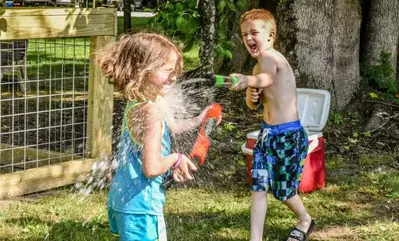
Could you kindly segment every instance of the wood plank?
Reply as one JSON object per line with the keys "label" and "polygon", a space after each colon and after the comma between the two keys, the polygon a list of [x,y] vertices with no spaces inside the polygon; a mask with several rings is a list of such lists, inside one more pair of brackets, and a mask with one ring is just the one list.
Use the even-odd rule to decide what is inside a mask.
{"label": "wood plank", "polygon": [[[70,151],[65,153],[46,150],[42,149],[34,148],[20,146],[20,147],[13,146],[8,144],[0,143],[0,165],[7,165],[13,163],[22,163],[24,159],[28,158],[30,161],[37,160],[44,160],[42,159],[51,160],[57,160],[61,162],[67,161],[71,159],[72,152]],[[76,155],[75,159],[79,159],[83,158]]]}
{"label": "wood plank", "polygon": [[112,135],[113,113],[113,96],[114,86],[109,81],[109,80],[102,75],[101,71],[95,62],[95,52],[101,49],[111,41],[115,40],[115,38],[110,36],[91,37],[90,53],[89,76],[88,104],[89,102],[88,111],[88,135],[87,148],[90,152],[90,156],[94,158],[106,156],[112,153]]}
{"label": "wood plank", "polygon": [[102,35],[107,36],[115,36],[116,32],[115,28],[117,20],[116,9],[90,9],[68,8],[10,8],[10,9],[0,9],[0,40],[10,40],[59,37],[73,37],[96,36]]}
{"label": "wood plank", "polygon": [[85,159],[83,160],[77,160],[49,166],[43,167],[7,174],[0,175],[0,199],[4,199],[50,189],[72,184],[76,181],[79,176],[85,175],[90,171],[93,164],[95,163],[96,159]]}

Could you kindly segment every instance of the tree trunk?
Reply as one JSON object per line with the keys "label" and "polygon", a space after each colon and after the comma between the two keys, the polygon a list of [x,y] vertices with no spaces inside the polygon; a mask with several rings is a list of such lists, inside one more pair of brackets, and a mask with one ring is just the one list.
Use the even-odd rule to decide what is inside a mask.
{"label": "tree trunk", "polygon": [[361,58],[362,62],[373,65],[376,64],[380,57],[381,52],[387,52],[392,54],[392,68],[396,77],[399,40],[399,1],[385,0],[369,0],[369,9],[366,9],[368,18],[365,24],[365,40],[362,47],[362,53]]}
{"label": "tree trunk", "polygon": [[123,4],[124,20],[124,32],[130,32],[132,30],[131,19],[131,11],[132,13],[131,4],[131,0],[123,0]]}
{"label": "tree trunk", "polygon": [[[392,54],[391,62],[394,73],[393,77],[397,77],[398,61],[399,31],[399,1],[381,0],[364,0],[365,2],[364,14],[367,16],[364,23],[364,29],[362,47],[361,61],[366,64],[373,65],[377,64],[382,52],[387,52]],[[383,120],[380,115],[386,111],[378,105],[374,105],[372,114],[365,127],[366,130],[372,130],[381,125]]]}
{"label": "tree trunk", "polygon": [[337,1],[333,0],[287,0],[277,5],[277,10],[278,26],[280,30],[278,36],[279,40],[279,50],[287,57],[291,64],[297,77],[298,87],[306,87],[330,90],[332,97],[332,105],[340,110],[348,104],[360,83],[359,59],[360,33],[361,14],[360,13],[360,4],[358,0]]}
{"label": "tree trunk", "polygon": [[396,73],[397,85],[399,90],[399,40],[398,42],[397,53],[398,53],[397,58],[397,62]]}
{"label": "tree trunk", "polygon": [[247,0],[245,9],[236,12],[236,21],[231,23],[231,38],[233,43],[233,47],[231,51],[233,55],[233,60],[224,59],[220,60],[216,63],[215,68],[216,72],[220,72],[224,74],[227,74],[235,72],[246,73],[244,74],[252,73],[251,68],[256,62],[251,58],[244,45],[241,37],[239,20],[241,15],[248,10],[255,8],[259,8],[259,0]]}
{"label": "tree trunk", "polygon": [[199,0],[199,10],[201,25],[201,46],[199,56],[200,54],[200,61],[202,68],[203,73],[209,72],[213,72],[214,62],[214,47],[215,25],[215,0]]}

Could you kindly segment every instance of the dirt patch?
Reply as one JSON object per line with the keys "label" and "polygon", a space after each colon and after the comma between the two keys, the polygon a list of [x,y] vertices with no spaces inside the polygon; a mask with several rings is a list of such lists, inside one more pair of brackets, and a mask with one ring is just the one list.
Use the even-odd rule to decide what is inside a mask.
{"label": "dirt patch", "polygon": [[356,235],[355,231],[356,232],[353,228],[340,226],[334,226],[336,227],[332,227],[320,228],[311,234],[313,235],[311,236],[312,240],[319,240],[321,241],[333,239],[340,240],[344,240],[361,241],[361,239],[354,238]]}
{"label": "dirt patch", "polygon": [[[365,153],[382,154],[389,154],[396,158],[396,164],[399,159],[398,153],[399,147],[399,117],[397,114],[399,109],[399,105],[381,101],[383,108],[383,114],[381,117],[380,123],[377,127],[370,130],[367,129],[368,123],[373,114],[376,104],[374,99],[369,96],[374,91],[369,89],[361,91],[352,102],[344,111],[338,112],[333,110],[330,112],[329,121],[323,132],[326,142],[327,154],[337,154],[355,158],[360,155]],[[395,164],[392,165],[397,168]]]}

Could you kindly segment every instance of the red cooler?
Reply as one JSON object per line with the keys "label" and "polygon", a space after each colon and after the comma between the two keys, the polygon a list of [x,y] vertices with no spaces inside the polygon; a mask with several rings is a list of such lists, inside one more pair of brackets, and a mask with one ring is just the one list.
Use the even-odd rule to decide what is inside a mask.
{"label": "red cooler", "polygon": [[[298,93],[298,111],[301,122],[308,134],[309,143],[308,154],[306,159],[299,189],[300,192],[307,193],[325,187],[325,152],[323,135],[321,131],[324,127],[327,121],[330,105],[330,96],[329,92],[323,90],[305,89],[297,89]],[[251,186],[252,180],[251,181],[252,158],[253,150],[259,131],[255,131],[247,134],[247,141],[242,147],[242,152],[246,155],[248,171],[248,181]]]}

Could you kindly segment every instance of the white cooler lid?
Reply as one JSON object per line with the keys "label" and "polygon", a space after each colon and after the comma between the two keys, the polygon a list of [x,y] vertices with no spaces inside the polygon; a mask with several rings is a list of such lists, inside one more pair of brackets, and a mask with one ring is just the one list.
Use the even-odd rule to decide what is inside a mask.
{"label": "white cooler lid", "polygon": [[314,131],[318,132],[322,130],[325,126],[327,122],[330,108],[330,94],[327,90],[312,89],[302,88],[298,88],[297,91],[298,96],[297,101],[297,106],[298,110],[299,118],[303,127],[309,131]]}

